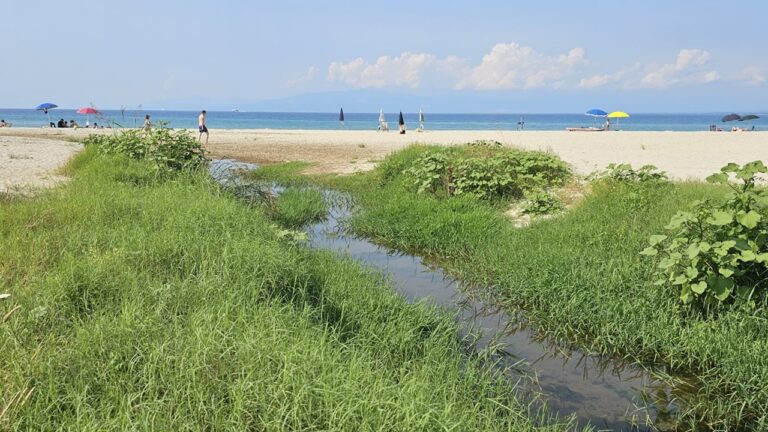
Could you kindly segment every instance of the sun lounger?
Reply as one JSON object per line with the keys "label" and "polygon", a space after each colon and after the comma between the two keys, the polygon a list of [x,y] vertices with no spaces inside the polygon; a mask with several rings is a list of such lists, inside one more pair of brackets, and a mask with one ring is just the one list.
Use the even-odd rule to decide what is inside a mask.
{"label": "sun lounger", "polygon": [[603,131],[607,130],[605,128],[589,127],[570,127],[565,129],[568,131],[574,131],[593,132]]}

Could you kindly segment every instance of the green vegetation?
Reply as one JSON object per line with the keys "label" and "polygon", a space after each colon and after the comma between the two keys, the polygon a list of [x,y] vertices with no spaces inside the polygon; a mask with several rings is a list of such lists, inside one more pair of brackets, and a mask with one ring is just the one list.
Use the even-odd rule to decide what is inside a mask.
{"label": "green vegetation", "polygon": [[84,144],[97,147],[102,154],[121,154],[134,159],[151,161],[156,171],[196,169],[205,163],[204,151],[200,143],[185,130],[176,130],[160,127],[150,131],[138,130],[126,130],[114,135],[104,135],[94,134],[90,135],[84,140]]}
{"label": "green vegetation", "polygon": [[[665,228],[671,235],[655,235],[651,237],[651,245],[641,253],[650,256],[658,256],[657,271],[657,284],[680,290],[680,299],[705,315],[712,315],[733,304],[749,309],[765,306],[768,281],[768,195],[764,189],[760,190],[755,188],[756,175],[768,171],[761,161],[743,165],[730,164],[708,179],[711,183],[728,184],[733,190],[726,202],[716,206],[710,201],[695,202],[692,211],[678,212]],[[729,173],[742,182],[736,185],[729,184]]]}
{"label": "green vegetation", "polygon": [[603,179],[608,179],[621,182],[664,182],[668,181],[666,173],[658,170],[656,166],[652,165],[645,165],[636,170],[629,164],[609,164],[605,170],[596,172],[590,175],[588,179],[593,181]]}
{"label": "green vegetation", "polygon": [[[67,168],[75,177],[67,186],[34,197],[0,202],[0,292],[11,296],[0,300],[0,430],[532,430],[549,423],[517,402],[511,385],[485,366],[482,356],[469,356],[450,313],[422,304],[409,304],[393,291],[384,277],[332,254],[315,252],[285,241],[261,208],[249,206],[222,190],[201,170],[159,176],[156,160],[98,153],[105,143],[88,146]],[[135,143],[126,143],[125,150],[135,149]]]}
{"label": "green vegetation", "polygon": [[[680,429],[708,426],[715,429],[768,429],[768,313],[765,308],[746,311],[739,309],[724,310],[713,320],[690,312],[679,300],[679,290],[655,284],[654,265],[638,252],[646,248],[649,236],[662,232],[672,216],[699,200],[724,201],[726,188],[702,183],[670,183],[651,166],[636,171],[627,166],[616,166],[590,185],[589,193],[578,206],[558,218],[540,221],[524,229],[515,229],[497,205],[470,193],[445,199],[446,194],[420,194],[413,188],[411,167],[427,161],[425,147],[411,147],[387,157],[374,172],[345,177],[315,179],[320,183],[352,192],[360,209],[349,223],[354,231],[397,249],[436,257],[451,274],[474,286],[490,288],[501,304],[526,310],[526,316],[542,332],[588,352],[635,361],[655,370],[662,379],[683,384],[674,396],[685,401],[680,415]],[[754,219],[745,208],[741,223],[736,208],[731,227],[748,230]],[[430,174],[436,192],[442,180]],[[659,393],[661,406],[672,402]]]}
{"label": "green vegetation", "polygon": [[324,197],[321,191],[317,189],[289,187],[279,194],[274,204],[270,209],[269,213],[272,218],[287,227],[298,228],[313,222],[321,221],[328,212],[328,206]]}
{"label": "green vegetation", "polygon": [[553,155],[547,153],[524,151],[502,147],[500,143],[480,141],[463,146],[442,147],[438,146],[414,147],[407,151],[408,159],[400,157],[385,162],[385,179],[402,175],[406,184],[419,193],[450,196],[473,195],[482,199],[519,198],[526,192],[544,189],[564,183],[570,175],[566,164]]}
{"label": "green vegetation", "polygon": [[565,208],[562,202],[556,197],[546,192],[533,192],[535,193],[526,194],[526,203],[522,211],[527,214],[540,215],[557,213],[561,211]]}

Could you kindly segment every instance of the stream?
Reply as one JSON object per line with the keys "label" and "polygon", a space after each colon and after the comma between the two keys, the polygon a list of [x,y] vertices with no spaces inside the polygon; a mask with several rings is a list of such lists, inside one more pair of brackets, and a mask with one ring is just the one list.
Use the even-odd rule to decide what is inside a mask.
{"label": "stream", "polygon": [[[395,252],[345,231],[343,221],[352,214],[344,199],[329,199],[330,211],[326,219],[307,228],[310,248],[332,251],[359,261],[388,275],[397,291],[410,301],[424,300],[456,312],[458,321],[465,332],[480,332],[481,336],[476,343],[476,350],[485,349],[490,344],[501,346],[503,363],[516,378],[528,377],[527,390],[541,395],[549,410],[561,418],[574,415],[578,426],[592,425],[599,430],[623,430],[640,431],[662,429],[674,416],[676,399],[673,390],[640,368],[578,351],[566,350],[536,333],[534,329],[522,324],[521,317],[508,314],[499,307],[485,302],[463,289],[461,285],[437,267],[424,261],[421,257]],[[210,167],[212,175],[222,184],[238,183],[235,171],[256,169],[256,165],[227,160],[213,160]],[[327,196],[333,197],[334,192],[327,192]]]}

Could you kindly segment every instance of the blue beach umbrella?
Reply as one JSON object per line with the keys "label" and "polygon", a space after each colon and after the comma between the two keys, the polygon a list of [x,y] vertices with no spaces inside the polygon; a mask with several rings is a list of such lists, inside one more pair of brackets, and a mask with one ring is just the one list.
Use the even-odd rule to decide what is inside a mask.
{"label": "blue beach umbrella", "polygon": [[589,116],[598,117],[604,117],[608,115],[609,114],[605,111],[600,109],[593,108],[593,109],[588,110],[585,114]]}
{"label": "blue beach umbrella", "polygon": [[51,123],[50,118],[50,114],[47,112],[51,109],[57,108],[59,106],[58,105],[48,102],[47,103],[43,103],[39,105],[34,110],[43,111],[48,117],[49,124]]}
{"label": "blue beach umbrella", "polygon": [[340,122],[343,127],[344,125],[345,118],[343,108],[340,109],[339,118],[339,122]]}

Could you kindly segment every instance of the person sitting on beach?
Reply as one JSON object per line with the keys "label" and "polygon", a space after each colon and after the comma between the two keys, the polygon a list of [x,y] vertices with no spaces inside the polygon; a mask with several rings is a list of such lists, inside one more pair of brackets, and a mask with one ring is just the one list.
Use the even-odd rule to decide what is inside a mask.
{"label": "person sitting on beach", "polygon": [[69,127],[71,128],[75,128],[75,129],[79,127],[78,123],[74,120],[70,120],[70,122]]}
{"label": "person sitting on beach", "polygon": [[94,122],[93,127],[94,129],[98,129],[101,127],[96,123],[98,122]]}
{"label": "person sitting on beach", "polygon": [[606,122],[604,123],[603,130],[607,131],[610,130],[611,126],[611,124],[610,119],[606,119]]}
{"label": "person sitting on beach", "polygon": [[0,127],[10,127],[11,124],[6,122],[4,119],[0,119]]}
{"label": "person sitting on beach", "polygon": [[58,121],[57,126],[59,128],[67,128],[68,126],[66,120],[65,122],[63,118]]}

